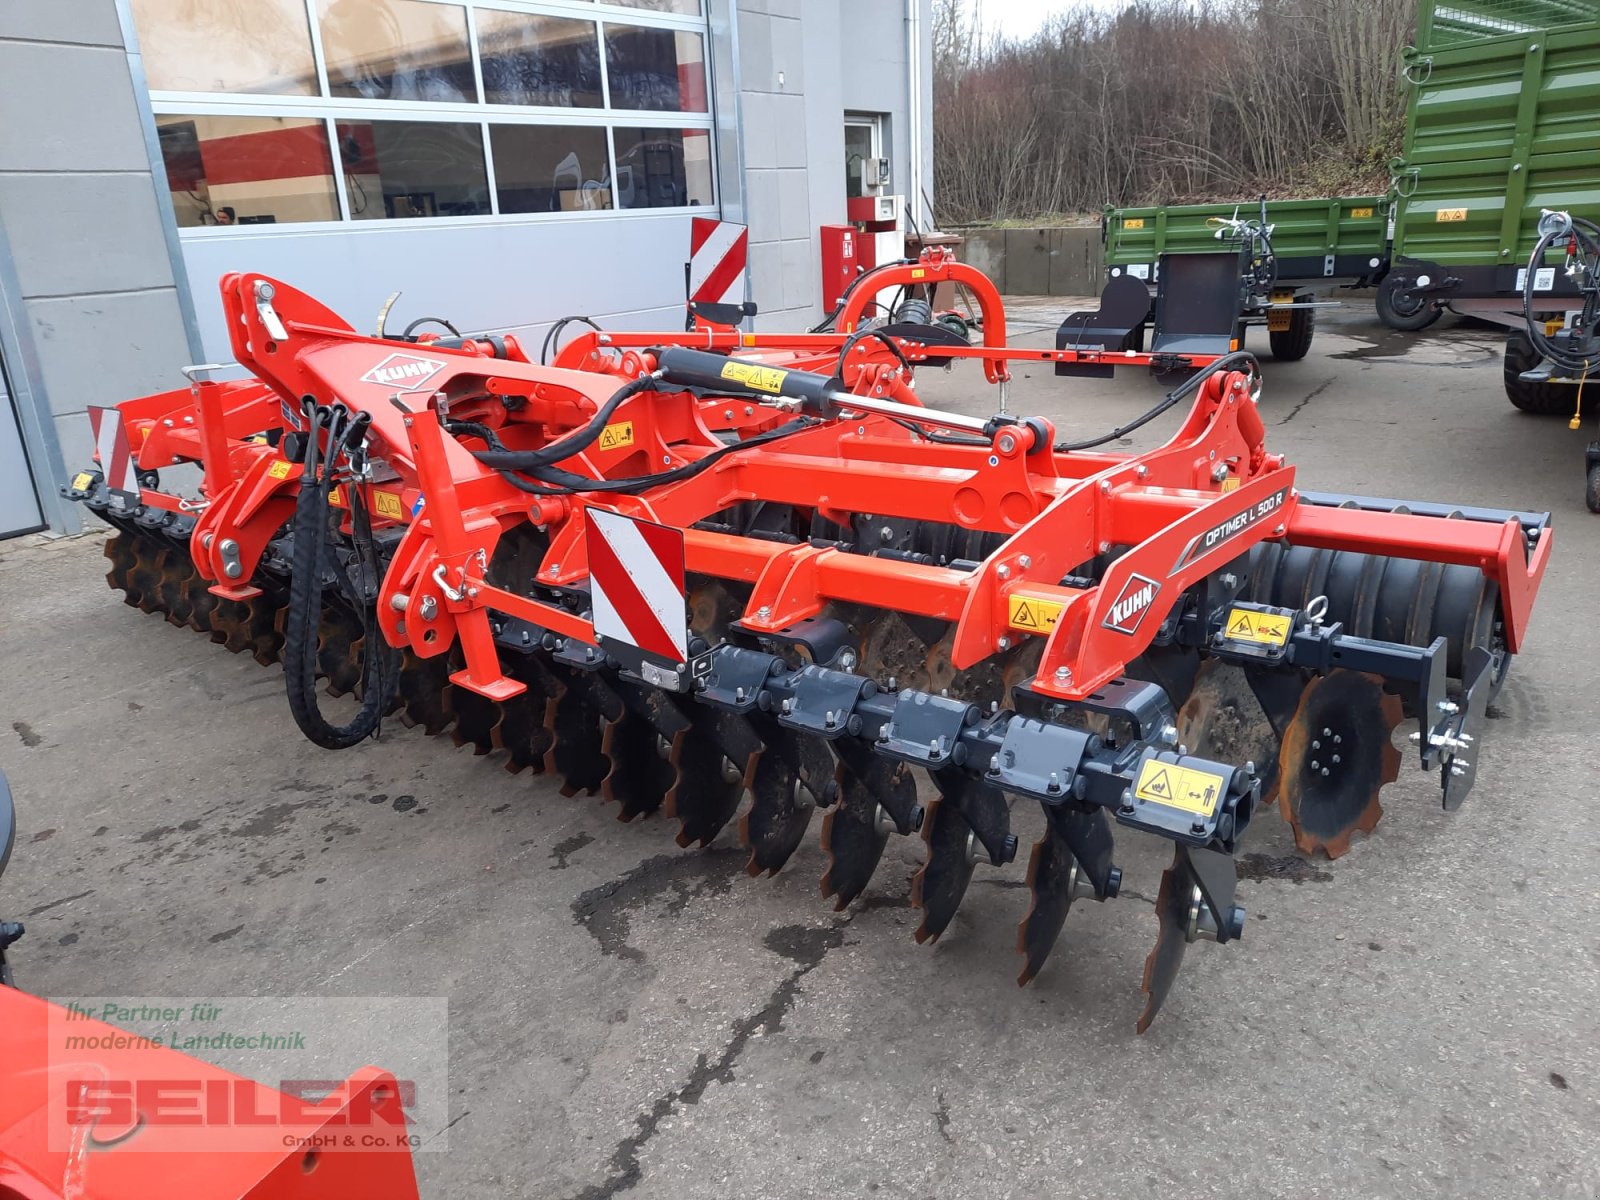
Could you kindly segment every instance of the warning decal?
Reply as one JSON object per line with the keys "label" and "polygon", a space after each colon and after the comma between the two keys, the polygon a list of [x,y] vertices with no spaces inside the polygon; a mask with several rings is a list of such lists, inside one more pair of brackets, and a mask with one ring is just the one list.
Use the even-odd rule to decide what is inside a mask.
{"label": "warning decal", "polygon": [[721,368],[720,375],[723,379],[739,383],[750,389],[773,394],[779,394],[788,372],[777,368],[766,367],[737,361],[729,361]]}
{"label": "warning decal", "polygon": [[628,447],[634,444],[634,430],[632,420],[607,425],[603,428],[598,441],[599,450],[614,450]]}
{"label": "warning decal", "polygon": [[1135,791],[1136,798],[1210,818],[1214,814],[1225,788],[1225,781],[1222,776],[1208,772],[1182,767],[1152,758],[1145,763],[1141,769]]}
{"label": "warning decal", "polygon": [[1047,635],[1053,630],[1065,606],[1061,603],[1023,595],[1013,594],[1008,599],[1008,623],[1014,628]]}
{"label": "warning decal", "polygon": [[400,497],[394,493],[385,491],[373,491],[372,496],[373,511],[380,517],[395,520],[403,519],[404,510]]}
{"label": "warning decal", "polygon": [[1436,222],[1445,223],[1466,221],[1468,214],[1468,209],[1464,207],[1450,207],[1436,209]]}
{"label": "warning decal", "polygon": [[281,480],[286,479],[291,471],[291,464],[285,460],[276,460],[270,464],[267,470],[267,475],[271,478]]}
{"label": "warning decal", "polygon": [[1283,646],[1287,641],[1292,628],[1292,618],[1287,615],[1252,611],[1238,608],[1230,609],[1225,629],[1225,635],[1229,640],[1241,641],[1270,646]]}

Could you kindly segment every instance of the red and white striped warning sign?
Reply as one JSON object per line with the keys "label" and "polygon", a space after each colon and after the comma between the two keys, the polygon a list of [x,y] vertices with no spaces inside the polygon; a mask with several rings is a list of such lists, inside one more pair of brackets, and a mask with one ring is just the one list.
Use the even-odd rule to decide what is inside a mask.
{"label": "red and white striped warning sign", "polygon": [[688,292],[690,301],[700,303],[743,304],[745,296],[745,282],[748,251],[748,230],[744,225],[695,216],[692,222]]}
{"label": "red and white striped warning sign", "polygon": [[594,629],[598,636],[630,645],[652,656],[677,663],[687,661],[687,623],[685,605],[684,538],[681,530],[590,507],[587,511],[586,548],[589,562]]}
{"label": "red and white striped warning sign", "polygon": [[137,502],[140,492],[136,467],[119,409],[89,406],[87,410],[97,453],[106,487],[114,493],[123,493],[130,501]]}

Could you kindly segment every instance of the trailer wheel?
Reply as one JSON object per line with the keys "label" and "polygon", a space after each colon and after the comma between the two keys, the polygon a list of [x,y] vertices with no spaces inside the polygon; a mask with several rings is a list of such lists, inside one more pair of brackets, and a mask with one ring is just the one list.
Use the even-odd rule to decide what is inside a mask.
{"label": "trailer wheel", "polygon": [[1585,497],[1586,506],[1591,513],[1600,514],[1600,462],[1589,467],[1587,474]]}
{"label": "trailer wheel", "polygon": [[1269,331],[1269,343],[1272,355],[1277,361],[1298,361],[1305,358],[1313,341],[1315,309],[1305,308],[1290,310],[1288,327],[1280,331]]}
{"label": "trailer wheel", "polygon": [[1392,274],[1379,286],[1375,299],[1375,307],[1380,321],[1392,330],[1413,332],[1424,329],[1436,322],[1443,313],[1442,307],[1405,287],[1403,278]]}
{"label": "trailer wheel", "polygon": [[1530,382],[1520,379],[1521,374],[1536,367],[1541,359],[1527,334],[1521,330],[1514,330],[1508,335],[1504,356],[1504,385],[1509,401],[1520,411],[1543,416],[1571,415],[1575,407],[1575,385],[1544,382]]}

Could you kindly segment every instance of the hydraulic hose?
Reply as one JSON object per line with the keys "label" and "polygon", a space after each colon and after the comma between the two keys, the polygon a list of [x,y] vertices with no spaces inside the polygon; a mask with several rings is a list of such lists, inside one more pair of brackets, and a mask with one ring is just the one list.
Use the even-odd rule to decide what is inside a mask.
{"label": "hydraulic hose", "polygon": [[[1535,278],[1547,251],[1557,242],[1570,238],[1576,240],[1580,251],[1586,251],[1591,258],[1590,271],[1600,270],[1600,226],[1586,219],[1568,216],[1570,227],[1542,233],[1528,261],[1522,289],[1523,314],[1527,333],[1537,353],[1551,361],[1568,374],[1585,375],[1592,372],[1600,373],[1600,346],[1590,353],[1576,353],[1555,343],[1545,332],[1543,322],[1534,317]],[[1591,279],[1585,287],[1584,324],[1587,336],[1592,336],[1597,297],[1600,297],[1600,280]]]}
{"label": "hydraulic hose", "polygon": [[[377,565],[364,493],[353,483],[347,490],[351,504],[353,539],[357,555],[357,602],[364,630],[362,704],[353,719],[343,726],[328,722],[319,708],[316,687],[318,632],[321,623],[333,466],[342,450],[347,454],[364,440],[368,417],[364,414],[352,421],[342,406],[329,410],[308,399],[304,405],[310,431],[306,444],[304,472],[292,522],[293,548],[283,656],[287,700],[296,724],[310,741],[326,749],[346,749],[377,733],[393,687],[390,653],[373,617],[378,578]],[[319,460],[319,430],[326,430],[327,461],[325,470]]]}
{"label": "hydraulic hose", "polygon": [[518,451],[495,449],[473,452],[475,457],[486,466],[503,471],[531,472],[555,464],[583,451],[599,438],[610,418],[619,406],[634,395],[657,387],[657,378],[652,375],[644,375],[627,383],[599,408],[587,423],[555,442],[539,450]]}
{"label": "hydraulic hose", "polygon": [[1246,351],[1236,351],[1223,356],[1176,387],[1154,406],[1128,423],[1101,436],[1076,442],[1057,443],[1054,447],[1055,452],[1068,452],[1095,448],[1127,435],[1164,413],[1195,392],[1206,379],[1222,371],[1246,365],[1252,373],[1259,374],[1259,365],[1254,355]]}

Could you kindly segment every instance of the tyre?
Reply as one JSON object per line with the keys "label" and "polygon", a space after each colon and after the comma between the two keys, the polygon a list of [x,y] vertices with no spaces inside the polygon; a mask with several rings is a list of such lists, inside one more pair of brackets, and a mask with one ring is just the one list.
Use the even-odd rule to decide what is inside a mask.
{"label": "tyre", "polygon": [[1375,299],[1375,305],[1378,317],[1389,328],[1400,331],[1419,331],[1433,324],[1442,315],[1443,309],[1425,296],[1409,291],[1402,276],[1391,275],[1380,284]]}
{"label": "tyre", "polygon": [[1278,361],[1298,361],[1305,358],[1313,341],[1315,310],[1308,308],[1290,309],[1288,328],[1280,331],[1269,331],[1269,343],[1272,355]]}
{"label": "tyre", "polygon": [[1518,409],[1529,414],[1548,416],[1571,415],[1575,406],[1575,385],[1544,382],[1529,382],[1519,378],[1523,372],[1531,370],[1539,364],[1540,357],[1526,331],[1514,330],[1508,335],[1504,357],[1504,385],[1509,401]]}
{"label": "tyre", "polygon": [[1600,462],[1589,467],[1587,474],[1585,497],[1586,505],[1591,513],[1600,514]]}

